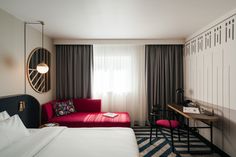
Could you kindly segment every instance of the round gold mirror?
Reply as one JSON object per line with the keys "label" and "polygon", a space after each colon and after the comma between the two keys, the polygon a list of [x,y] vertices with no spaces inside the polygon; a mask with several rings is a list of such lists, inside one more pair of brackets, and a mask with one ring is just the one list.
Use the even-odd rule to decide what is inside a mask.
{"label": "round gold mirror", "polygon": [[50,66],[51,56],[49,51],[43,48],[37,48],[33,50],[30,55],[27,62],[27,74],[29,82],[31,86],[36,92],[41,93],[48,92],[50,89]]}

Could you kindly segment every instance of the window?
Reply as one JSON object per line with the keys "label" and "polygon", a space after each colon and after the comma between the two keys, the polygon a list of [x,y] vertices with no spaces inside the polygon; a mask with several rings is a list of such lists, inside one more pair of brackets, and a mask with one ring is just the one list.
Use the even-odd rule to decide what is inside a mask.
{"label": "window", "polygon": [[96,54],[96,52],[95,51],[94,60],[94,91],[98,93],[105,93],[103,94],[110,93],[127,93],[131,91],[131,81],[132,75],[131,77],[132,72],[131,61],[131,56],[125,55],[118,56],[111,53],[109,55],[101,56]]}

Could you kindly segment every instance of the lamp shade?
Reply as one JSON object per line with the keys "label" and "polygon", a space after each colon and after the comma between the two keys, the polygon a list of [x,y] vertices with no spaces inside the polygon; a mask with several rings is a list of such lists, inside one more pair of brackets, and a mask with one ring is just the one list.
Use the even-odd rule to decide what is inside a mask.
{"label": "lamp shade", "polygon": [[41,63],[37,65],[37,68],[36,68],[39,73],[43,74],[47,73],[49,69],[48,65],[44,63]]}

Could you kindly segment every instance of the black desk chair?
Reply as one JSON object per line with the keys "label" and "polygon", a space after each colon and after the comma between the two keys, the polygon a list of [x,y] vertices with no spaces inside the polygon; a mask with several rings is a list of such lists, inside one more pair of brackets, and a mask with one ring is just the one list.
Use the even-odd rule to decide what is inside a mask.
{"label": "black desk chair", "polygon": [[[159,110],[158,112],[154,113],[150,113],[151,120],[150,121],[150,144],[152,144],[152,132],[153,128],[156,128],[156,139],[157,137],[157,133],[158,129],[160,129],[165,128],[170,129],[171,135],[171,140],[172,150],[174,153],[174,145],[173,134],[173,130],[176,129],[178,130],[178,137],[180,142],[180,133],[179,131],[180,123],[179,121],[174,119],[175,118],[170,119],[172,118],[163,118],[163,114],[159,113],[161,112],[164,113],[165,116],[168,111],[168,116],[166,117],[170,117],[170,113],[174,114],[171,111],[167,110]],[[171,117],[173,117],[172,115]]]}

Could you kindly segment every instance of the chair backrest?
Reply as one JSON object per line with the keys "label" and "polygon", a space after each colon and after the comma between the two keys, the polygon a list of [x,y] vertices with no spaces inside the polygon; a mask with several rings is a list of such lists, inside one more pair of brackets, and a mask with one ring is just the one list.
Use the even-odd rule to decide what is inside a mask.
{"label": "chair backrest", "polygon": [[171,110],[167,110],[169,109],[167,108],[162,109],[164,108],[162,107],[158,104],[154,105],[153,104],[152,113],[156,114],[155,115],[155,120],[162,119],[167,119],[172,120],[176,118]]}

